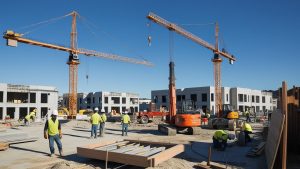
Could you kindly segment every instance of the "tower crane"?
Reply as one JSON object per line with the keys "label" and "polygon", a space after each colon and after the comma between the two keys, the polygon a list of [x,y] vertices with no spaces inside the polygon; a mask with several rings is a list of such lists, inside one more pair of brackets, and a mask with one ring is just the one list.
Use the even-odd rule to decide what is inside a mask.
{"label": "tower crane", "polygon": [[151,12],[150,12],[147,17],[150,20],[158,24],[163,26],[171,31],[173,31],[187,38],[204,47],[214,52],[214,59],[213,57],[212,61],[214,64],[214,73],[215,93],[216,100],[215,102],[216,112],[219,118],[220,117],[222,116],[221,112],[222,108],[221,83],[221,72],[220,67],[222,60],[221,56],[229,60],[230,64],[237,60],[234,56],[228,53],[224,50],[220,51],[219,49],[218,42],[218,33],[219,31],[218,24],[216,24],[215,33],[216,42],[215,46],[205,41],[199,37],[193,34],[179,26],[174,23],[170,22]]}
{"label": "tower crane", "polygon": [[76,18],[79,14],[75,11],[74,11],[68,15],[72,15],[71,40],[70,47],[67,47],[54,44],[46,43],[26,38],[21,34],[15,32],[11,30],[7,30],[4,34],[3,38],[7,39],[7,45],[16,47],[18,42],[42,47],[64,51],[69,53],[69,58],[67,63],[69,66],[69,116],[74,117],[77,113],[77,94],[78,66],[80,63],[78,56],[80,54],[88,56],[91,56],[120,61],[149,66],[153,66],[153,64],[144,60],[139,60],[131,58],[116,55],[112,54],[104,53],[92,50],[84,49],[77,47],[77,39]]}
{"label": "tower crane", "polygon": [[[214,65],[214,73],[215,95],[215,107],[216,113],[218,118],[213,119],[212,126],[230,126],[229,128],[233,128],[231,126],[235,126],[235,121],[233,120],[238,118],[238,114],[235,112],[227,112],[223,111],[222,101],[221,78],[221,67],[222,57],[223,57],[229,60],[230,64],[237,60],[234,56],[226,52],[225,49],[219,51],[218,39],[218,35],[219,29],[218,24],[216,24],[215,33],[215,38],[216,42],[214,46],[199,37],[186,30],[179,26],[174,23],[170,22],[151,12],[147,16],[148,19],[158,24],[163,26],[169,30],[169,31],[173,31],[179,34],[212,51],[214,54],[212,61]],[[188,127],[192,132],[197,134],[198,130],[197,126],[200,126],[200,121],[199,117],[192,113],[191,112],[188,116],[187,113],[176,114],[176,94],[174,72],[174,63],[170,62],[170,72],[169,93],[170,107],[169,107],[171,119],[175,119],[175,126],[179,127],[183,126],[185,120],[185,127]],[[164,126],[163,125],[161,131],[167,131],[171,129]],[[184,103],[183,107],[188,104],[194,104],[192,103]],[[226,118],[223,118],[225,114]]]}

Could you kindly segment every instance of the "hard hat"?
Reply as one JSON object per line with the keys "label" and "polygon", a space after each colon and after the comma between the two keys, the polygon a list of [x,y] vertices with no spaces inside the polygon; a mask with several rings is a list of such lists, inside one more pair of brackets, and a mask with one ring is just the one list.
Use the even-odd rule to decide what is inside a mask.
{"label": "hard hat", "polygon": [[128,111],[126,111],[123,113],[128,114]]}
{"label": "hard hat", "polygon": [[57,116],[58,115],[58,111],[57,110],[53,110],[52,113],[52,115],[56,115]]}
{"label": "hard hat", "polygon": [[98,107],[95,107],[94,110],[97,111],[99,110]]}
{"label": "hard hat", "polygon": [[105,111],[103,107],[101,110],[101,112],[103,112],[104,114]]}
{"label": "hard hat", "polygon": [[33,111],[34,112],[38,111],[37,110],[36,107]]}

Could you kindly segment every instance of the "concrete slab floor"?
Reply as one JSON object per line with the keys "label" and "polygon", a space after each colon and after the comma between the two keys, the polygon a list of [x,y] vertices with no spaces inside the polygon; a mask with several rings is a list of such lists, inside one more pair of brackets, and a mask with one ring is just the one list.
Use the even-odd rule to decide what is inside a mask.
{"label": "concrete slab floor", "polygon": [[[96,143],[105,140],[120,140],[126,138],[153,141],[170,142],[174,143],[185,144],[186,150],[185,152],[161,164],[154,168],[191,168],[198,163],[206,159],[208,148],[212,140],[211,140],[214,130],[203,129],[201,135],[195,136],[190,135],[178,134],[175,136],[165,136],[159,133],[156,125],[133,125],[129,127],[129,136],[125,137],[121,136],[121,127],[120,123],[106,123],[106,136],[95,139],[89,139],[90,135],[90,124],[87,122],[82,122],[72,121],[62,125],[63,136],[62,141],[64,153],[65,157],[49,157],[49,147],[48,140],[43,139],[43,132],[44,124],[34,124],[28,127],[21,126],[18,130],[27,133],[31,136],[40,138],[37,141],[12,145],[7,151],[0,151],[0,157],[1,161],[0,166],[1,169],[36,168],[45,168],[50,167],[61,161],[71,164],[70,168],[74,168],[78,167],[85,168],[105,168],[105,162],[99,160],[95,160],[83,158],[76,155],[76,147]],[[227,148],[225,152],[212,151],[212,160],[219,161],[226,161],[230,164],[234,164],[236,168],[259,168],[264,161],[264,155],[257,158],[250,158],[246,157],[246,153],[250,149],[250,145],[245,147],[240,147],[235,145]],[[109,162],[108,167],[113,168],[117,167],[124,168],[140,168],[133,166],[123,166],[123,164],[113,163]],[[58,154],[57,148],[55,144],[56,154]]]}

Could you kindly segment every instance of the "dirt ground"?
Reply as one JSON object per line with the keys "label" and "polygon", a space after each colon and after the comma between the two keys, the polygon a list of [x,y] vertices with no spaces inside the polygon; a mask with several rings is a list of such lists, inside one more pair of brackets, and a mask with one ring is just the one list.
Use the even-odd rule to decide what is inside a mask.
{"label": "dirt ground", "polygon": [[[106,140],[136,139],[150,141],[167,142],[180,144],[184,144],[185,148],[185,151],[173,158],[166,161],[151,169],[176,169],[195,168],[196,164],[207,159],[207,153],[210,145],[211,147],[212,137],[214,130],[206,129],[202,129],[201,135],[192,135],[178,134],[175,136],[165,136],[158,132],[156,124],[146,124],[148,125],[132,124],[129,128],[128,136],[121,136],[121,127],[120,123],[106,123],[106,133],[104,137],[93,139],[89,139],[90,135],[90,123],[83,121],[70,121],[62,124],[63,136],[62,141],[64,153],[64,157],[49,157],[49,149],[48,140],[43,139],[43,133],[44,123],[35,123],[28,127],[22,126],[15,129],[9,129],[1,132],[14,132],[18,131],[26,133],[33,137],[38,137],[37,141],[10,145],[9,149],[5,151],[0,151],[0,157],[1,161],[0,166],[1,169],[14,169],[23,168],[38,169],[42,168],[57,169],[67,169],[74,168],[80,169],[105,168],[105,162],[103,161],[84,158],[77,156],[76,151],[77,147],[100,142]],[[246,157],[246,155],[252,146],[258,143],[259,138],[254,137],[254,141],[247,145],[248,146],[241,147],[231,142],[225,152],[223,152],[212,150],[212,161],[227,163],[229,168],[243,168],[247,169],[254,168],[266,168],[264,155],[253,158]],[[131,166],[110,162],[108,164],[108,168],[122,168],[139,169],[140,167]],[[58,154],[56,146],[56,154]]]}

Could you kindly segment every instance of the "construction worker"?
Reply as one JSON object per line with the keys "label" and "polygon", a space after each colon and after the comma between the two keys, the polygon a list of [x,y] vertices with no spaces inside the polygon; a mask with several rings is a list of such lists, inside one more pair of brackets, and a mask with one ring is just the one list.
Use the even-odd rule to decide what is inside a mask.
{"label": "construction worker", "polygon": [[35,108],[34,110],[27,115],[26,115],[24,120],[24,124],[29,126],[30,124],[30,120],[31,118],[34,122],[35,116],[36,118],[36,113],[37,109]]}
{"label": "construction worker", "polygon": [[105,123],[107,120],[106,114],[104,108],[102,108],[100,114],[100,126],[99,131],[100,137],[103,137],[104,135]]}
{"label": "construction worker", "polygon": [[245,113],[247,123],[248,122],[250,122],[250,114],[248,110],[248,108]]}
{"label": "construction worker", "polygon": [[236,137],[232,134],[229,134],[227,133],[223,130],[218,130],[216,131],[215,131],[214,135],[212,139],[213,139],[213,147],[219,150],[224,151],[226,149],[227,145],[227,140],[230,139],[230,140],[235,138]]}
{"label": "construction worker", "polygon": [[55,152],[54,145],[54,141],[56,142],[59,152],[60,156],[63,156],[62,144],[60,139],[62,138],[62,134],[61,125],[58,119],[57,120],[58,112],[57,110],[53,110],[51,117],[51,118],[46,121],[44,128],[44,138],[49,140],[50,154],[51,152],[50,157],[52,157],[53,156]]}
{"label": "construction worker", "polygon": [[125,111],[123,116],[122,117],[121,121],[122,125],[122,136],[124,136],[124,132],[125,132],[125,136],[127,136],[128,126],[131,122],[130,119],[129,114],[128,116],[128,111]]}
{"label": "construction worker", "polygon": [[92,125],[91,128],[91,137],[89,138],[93,138],[93,135],[96,140],[97,136],[97,132],[99,124],[100,119],[100,115],[98,114],[98,110],[99,110],[97,106],[94,110],[93,115],[91,117],[90,121]]}
{"label": "construction worker", "polygon": [[245,134],[245,142],[248,143],[246,142],[251,142],[251,139],[249,134],[252,133],[252,128],[250,124],[246,122],[244,122],[242,128],[242,130]]}

